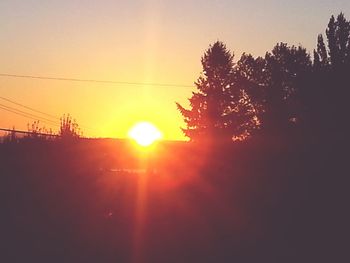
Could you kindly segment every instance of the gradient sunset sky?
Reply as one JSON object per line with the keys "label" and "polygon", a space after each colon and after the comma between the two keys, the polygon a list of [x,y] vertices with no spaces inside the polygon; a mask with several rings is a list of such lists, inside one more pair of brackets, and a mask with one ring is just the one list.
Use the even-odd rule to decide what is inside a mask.
{"label": "gradient sunset sky", "polygon": [[[299,1],[268,0],[264,1],[135,1],[31,0],[0,0],[0,74],[12,74],[149,83],[165,83],[191,86],[198,77],[201,71],[200,58],[211,43],[217,40],[224,41],[238,59],[243,51],[256,55],[263,55],[278,42],[286,42],[290,44],[301,44],[311,52],[316,44],[317,34],[324,32],[330,17],[343,11],[349,20],[350,14],[350,0],[323,1],[319,0]],[[163,132],[165,139],[184,139],[179,127],[184,125],[174,101],[187,105],[187,99],[195,88],[187,87],[162,87],[158,86],[92,83],[0,77],[0,96],[57,116],[69,113],[81,124],[85,135],[96,137],[126,137],[128,131],[133,124],[139,121],[151,121]],[[0,109],[0,127],[7,128],[14,127],[25,131],[30,120]],[[0,104],[20,108],[5,101],[0,101]],[[55,130],[56,126],[44,125]]]}

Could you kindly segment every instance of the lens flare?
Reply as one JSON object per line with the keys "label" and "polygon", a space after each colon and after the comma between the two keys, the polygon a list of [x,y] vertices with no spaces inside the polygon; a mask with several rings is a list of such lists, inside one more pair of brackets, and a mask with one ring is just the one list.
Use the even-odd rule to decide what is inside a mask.
{"label": "lens flare", "polygon": [[140,122],[136,124],[130,129],[130,130],[128,134],[129,137],[133,139],[140,145],[145,147],[150,145],[156,141],[162,138],[162,133],[152,124],[148,122]]}

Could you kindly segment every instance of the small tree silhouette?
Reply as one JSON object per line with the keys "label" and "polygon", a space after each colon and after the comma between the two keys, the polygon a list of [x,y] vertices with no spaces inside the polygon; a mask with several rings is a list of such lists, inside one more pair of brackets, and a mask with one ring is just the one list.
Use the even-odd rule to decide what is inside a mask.
{"label": "small tree silhouette", "polygon": [[34,139],[38,138],[40,133],[42,133],[43,128],[40,127],[39,124],[40,126],[40,121],[38,120],[33,122],[31,123],[33,124],[29,124],[28,122],[27,126],[29,134],[27,136],[28,138],[32,138]]}
{"label": "small tree silhouette", "polygon": [[54,134],[51,128],[49,129],[48,129],[44,126],[40,126],[40,122],[38,119],[37,121],[33,121],[30,125],[28,122],[27,127],[27,129],[29,133],[25,136],[28,138],[31,139],[41,139],[45,140],[52,139]]}
{"label": "small tree silhouette", "polygon": [[2,140],[2,142],[7,143],[17,143],[18,141],[18,139],[16,135],[15,127],[13,126],[12,130],[8,132],[1,138]]}
{"label": "small tree silhouette", "polygon": [[73,118],[68,114],[67,115],[63,115],[63,116],[60,120],[60,128],[59,135],[64,139],[72,139],[79,138],[81,135],[80,129],[75,119],[71,119]]}

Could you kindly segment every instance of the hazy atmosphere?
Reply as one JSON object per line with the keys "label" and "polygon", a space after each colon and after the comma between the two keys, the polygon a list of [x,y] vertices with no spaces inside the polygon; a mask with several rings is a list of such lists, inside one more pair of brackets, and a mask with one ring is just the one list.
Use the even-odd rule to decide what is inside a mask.
{"label": "hazy atmosphere", "polygon": [[8,1],[0,0],[0,229],[1,242],[0,262],[115,263],[192,263],[261,262],[278,263],[349,262],[349,218],[350,72],[350,1],[181,1]]}
{"label": "hazy atmosphere", "polygon": [[[348,16],[350,12],[350,1],[250,1],[246,3],[241,1],[79,1],[34,1],[2,0],[0,4],[0,74],[7,74],[127,82],[131,84],[81,82],[4,77],[0,76],[0,92],[3,97],[58,117],[68,112],[84,127],[84,135],[92,137],[103,137],[124,138],[132,125],[140,121],[148,121],[154,123],[163,133],[165,139],[184,140],[185,138],[179,127],[184,125],[182,118],[176,108],[175,101],[188,106],[187,99],[195,88],[193,84],[199,76],[201,69],[200,59],[209,44],[217,40],[224,41],[235,54],[236,61],[243,51],[261,57],[278,42],[304,46],[311,54],[316,45],[317,35],[325,31],[326,24],[331,14],[336,15],[342,11]],[[0,116],[0,127],[26,130],[30,119],[4,111]],[[49,123],[42,123],[48,128],[58,129]],[[175,86],[162,86],[158,84],[169,84]]]}

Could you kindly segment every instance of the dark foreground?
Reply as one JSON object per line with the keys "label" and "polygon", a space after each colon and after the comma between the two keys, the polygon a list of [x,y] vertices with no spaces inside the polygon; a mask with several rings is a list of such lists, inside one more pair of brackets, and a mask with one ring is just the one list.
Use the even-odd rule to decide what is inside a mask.
{"label": "dark foreground", "polygon": [[348,262],[349,234],[349,176],[347,147],[342,143],[335,142],[328,145],[296,143],[281,145],[238,145],[231,147],[201,147],[180,143],[161,144],[151,155],[140,153],[126,142],[108,141],[83,141],[71,144],[34,142],[0,145],[1,243],[0,262]]}

